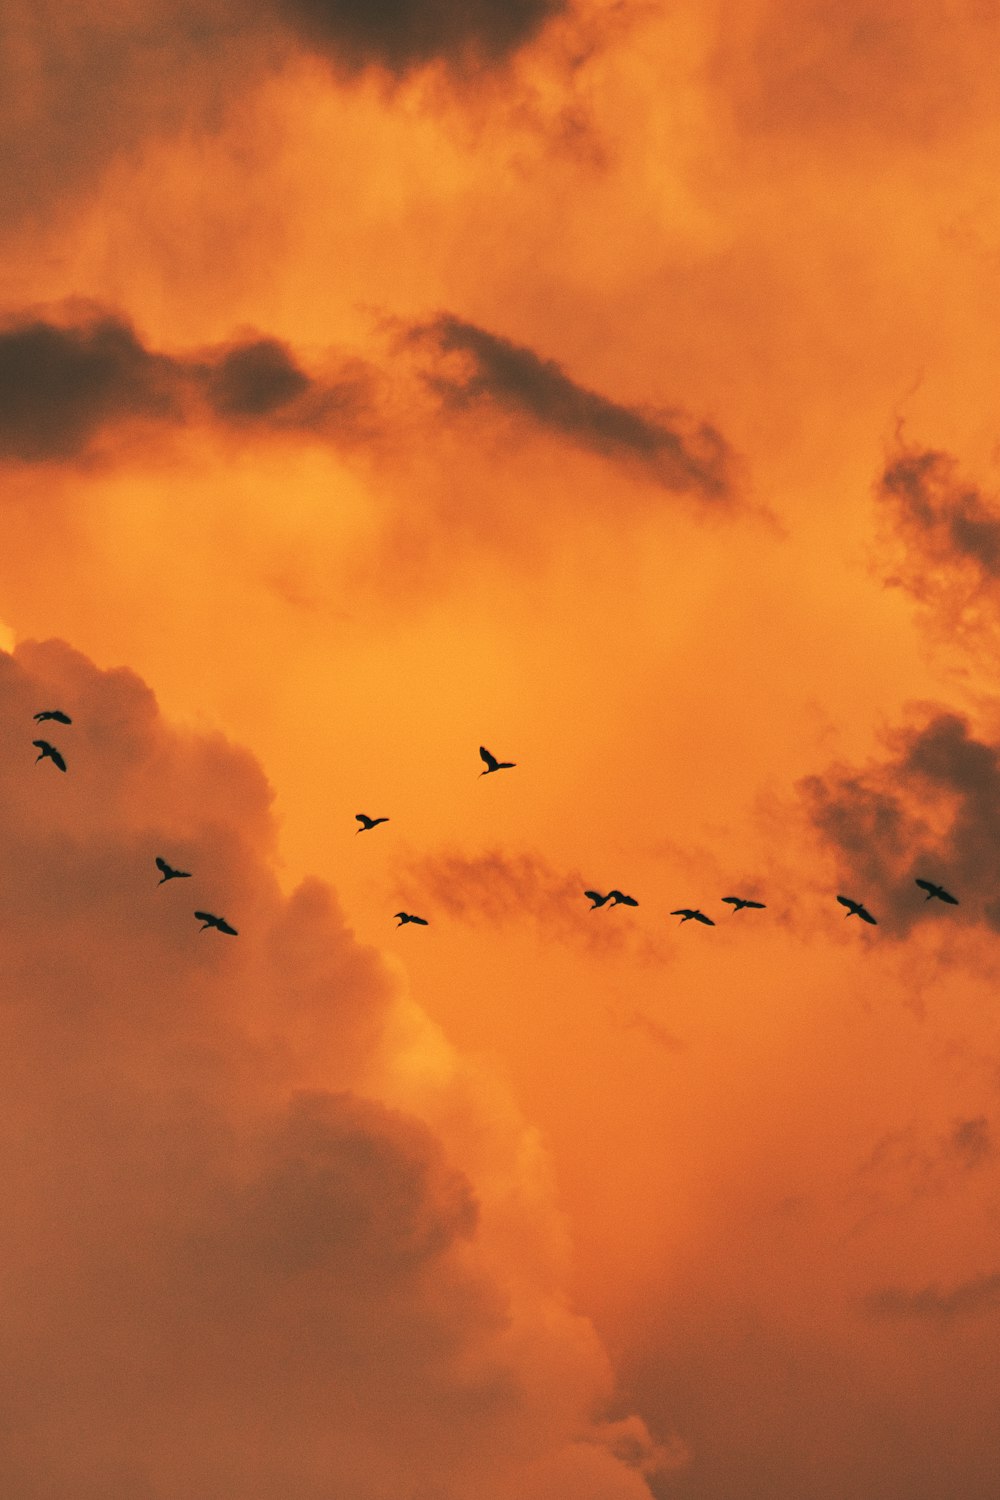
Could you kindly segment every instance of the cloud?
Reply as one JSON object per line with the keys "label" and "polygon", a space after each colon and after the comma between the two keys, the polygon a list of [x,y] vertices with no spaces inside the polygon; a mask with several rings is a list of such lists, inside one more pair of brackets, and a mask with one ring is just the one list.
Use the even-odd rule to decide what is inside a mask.
{"label": "cloud", "polygon": [[364,0],[274,0],[276,13],[285,19],[305,44],[353,72],[375,64],[398,76],[439,60],[460,68],[499,64],[534,37],[549,19],[565,10],[565,0],[386,0],[375,6]]}
{"label": "cloud", "polygon": [[[165,1500],[252,1492],[262,1500],[318,1500],[332,1493],[373,1500],[416,1494],[576,1500],[573,1475],[595,1470],[594,1500],[643,1500],[645,1479],[668,1455],[639,1422],[605,1423],[613,1376],[592,1328],[568,1309],[557,1261],[540,1247],[558,1218],[529,1167],[538,1154],[511,1105],[498,1111],[407,999],[377,951],[357,944],[328,885],[309,879],[287,896],[277,886],[271,788],[252,756],[220,737],[181,732],[164,722],[152,691],[129,670],[100,671],[62,642],[26,643],[0,657],[0,868],[18,874],[4,883],[0,949],[4,1126],[0,1147],[6,1205],[0,1247],[9,1303],[4,1329],[2,1491],[26,1500],[67,1493],[89,1500],[120,1493]],[[58,731],[69,771],[34,764],[34,711],[59,706],[73,719]],[[200,932],[192,911],[199,906],[228,915],[240,937]],[[193,873],[160,888],[154,858],[162,852]]]}
{"label": "cloud", "polygon": [[864,1307],[869,1316],[884,1319],[909,1319],[947,1322],[959,1317],[984,1315],[1000,1304],[1000,1274],[992,1273],[969,1279],[945,1291],[933,1284],[914,1291],[892,1286],[876,1289],[865,1298]]}
{"label": "cloud", "polygon": [[966,7],[945,17],[937,7],[914,4],[909,0],[769,0],[740,16],[728,14],[716,57],[717,72],[733,94],[740,126],[750,133],[801,135],[833,142],[858,133],[892,148],[911,141],[927,145],[961,125],[988,98],[988,57],[997,40],[998,17],[990,6]]}
{"label": "cloud", "polygon": [[890,935],[903,936],[917,923],[945,913],[939,902],[928,900],[914,883],[918,877],[944,885],[961,903],[946,910],[951,923],[983,922],[1000,931],[1000,901],[995,896],[996,849],[1000,833],[1000,747],[976,737],[967,718],[955,712],[935,707],[921,721],[887,735],[887,755],[861,770],[841,766],[797,784],[809,819],[825,846],[836,856],[842,884],[869,906]]}
{"label": "cloud", "polygon": [[350,429],[363,404],[363,375],[355,365],[330,381],[314,380],[301,369],[286,346],[274,338],[252,335],[185,356],[156,353],[145,346],[131,325],[116,313],[93,307],[73,307],[63,319],[32,316],[9,319],[0,330],[0,457],[28,463],[73,461],[83,457],[102,440],[135,421],[178,427],[190,422],[216,422],[223,430],[310,431],[329,440]]}
{"label": "cloud", "polygon": [[707,422],[698,423],[680,411],[652,412],[620,404],[575,382],[556,361],[542,358],[534,350],[444,313],[430,323],[412,329],[410,339],[433,352],[434,361],[429,378],[451,408],[458,410],[485,402],[516,416],[521,416],[587,450],[611,460],[636,465],[664,489],[720,503],[732,498],[732,453],[722,436]]}
{"label": "cloud", "polygon": [[962,476],[955,458],[941,450],[904,450],[885,468],[876,490],[883,518],[888,525],[886,550],[890,557],[888,584],[905,589],[922,607],[924,623],[947,645],[958,641],[972,650],[995,647],[1000,620],[1000,503]]}
{"label": "cloud", "polygon": [[401,885],[407,900],[422,900],[429,911],[438,910],[459,921],[475,924],[502,925],[517,922],[531,922],[550,937],[598,951],[621,951],[629,941],[631,913],[620,907],[592,912],[583,891],[592,883],[576,872],[560,873],[534,852],[512,854],[495,848],[473,856],[451,850],[413,860]]}

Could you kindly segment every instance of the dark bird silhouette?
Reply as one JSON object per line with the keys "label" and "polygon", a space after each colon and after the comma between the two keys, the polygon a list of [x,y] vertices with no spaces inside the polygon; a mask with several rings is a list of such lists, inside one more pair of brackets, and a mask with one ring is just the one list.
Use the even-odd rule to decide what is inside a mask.
{"label": "dark bird silhouette", "polygon": [[609,892],[609,898],[612,902],[612,905],[623,904],[634,907],[638,906],[638,900],[615,889]]}
{"label": "dark bird silhouette", "polygon": [[714,921],[699,910],[695,909],[679,909],[670,913],[681,916],[682,922],[692,919],[694,919],[706,925],[715,925]]}
{"label": "dark bird silhouette", "polygon": [[158,855],[155,859],[156,866],[161,871],[162,877],[158,884],[162,884],[171,879],[176,878],[190,878],[191,873],[171,867],[168,862]]}
{"label": "dark bird silhouette", "polygon": [[747,908],[756,909],[765,909],[765,904],[758,901],[732,896],[727,896],[720,899],[724,902],[730,904],[733,908],[734,912]]}
{"label": "dark bird silhouette", "polygon": [[594,910],[605,905],[611,898],[611,892],[607,895],[602,895],[598,892],[593,890],[585,890],[584,895],[591,900],[592,904],[590,909]]}
{"label": "dark bird silhouette", "polygon": [[46,758],[50,758],[61,771],[66,772],[67,768],[65,761],[58,749],[45,740],[34,740],[33,745],[39,749],[41,753],[36,759],[36,763]]}
{"label": "dark bird silhouette", "polygon": [[382,823],[389,821],[389,817],[382,817],[372,818],[364,814],[356,814],[355,818],[362,826],[355,832],[359,833],[369,830]]}
{"label": "dark bird silhouette", "polygon": [[33,717],[36,722],[55,721],[64,725],[71,725],[72,719],[61,710],[57,709],[55,710],[48,710],[35,713]]}
{"label": "dark bird silhouette", "polygon": [[498,761],[486,748],[481,746],[479,750],[480,757],[486,765],[486,770],[479,774],[484,775],[503,769],[514,768],[516,763]]}
{"label": "dark bird silhouette", "polygon": [[845,916],[856,915],[869,925],[878,925],[876,920],[861,903],[852,900],[842,895],[837,895],[837,901],[848,909]]}
{"label": "dark bird silhouette", "polygon": [[204,924],[200,930],[205,931],[210,927],[215,928],[221,932],[231,935],[238,935],[237,929],[233,927],[223,918],[204,911],[195,911],[196,918]]}
{"label": "dark bird silhouette", "polygon": [[948,904],[960,904],[958,900],[941,886],[918,878],[915,882],[918,886],[927,892],[927,901],[935,897]]}
{"label": "dark bird silhouette", "polygon": [[427,920],[419,916],[400,911],[394,914],[399,920],[397,924],[398,927],[411,923],[425,926],[429,924]]}

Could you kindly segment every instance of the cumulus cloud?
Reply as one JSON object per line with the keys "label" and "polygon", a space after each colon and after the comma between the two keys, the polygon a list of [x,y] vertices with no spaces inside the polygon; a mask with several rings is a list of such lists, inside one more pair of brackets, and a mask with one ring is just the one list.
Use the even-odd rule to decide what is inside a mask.
{"label": "cumulus cloud", "polygon": [[680,411],[653,412],[625,405],[575,382],[556,361],[544,358],[533,350],[448,314],[412,330],[410,337],[417,344],[432,351],[434,359],[429,378],[451,408],[458,409],[485,402],[530,422],[606,459],[634,464],[667,491],[694,494],[707,501],[722,502],[732,498],[732,453],[721,434],[707,422],[699,422]]}
{"label": "cumulus cloud", "polygon": [[353,367],[333,381],[314,380],[301,369],[288,348],[277,339],[252,335],[182,357],[147,349],[132,326],[119,315],[98,308],[73,308],[63,319],[35,316],[11,317],[0,330],[0,457],[27,462],[78,460],[103,438],[134,421],[179,425],[190,420],[214,420],[230,429],[255,427],[259,430],[308,429],[330,438],[349,429],[363,402],[361,372]]}
{"label": "cumulus cloud", "polygon": [[[669,1455],[636,1418],[625,1429],[599,1420],[613,1382],[592,1328],[568,1310],[553,1264],[538,1258],[538,1185],[524,1177],[523,1127],[467,1094],[462,1111],[440,1105],[452,1134],[392,1095],[405,998],[378,953],[357,944],[328,886],[311,879],[286,896],[275,882],[271,791],[253,757],[224,740],[171,729],[148,688],[129,670],[102,672],[65,645],[51,641],[0,654],[0,863],[5,872],[0,940],[3,1122],[0,1138],[6,1205],[0,1247],[6,1287],[0,1489],[23,1500],[73,1493],[87,1500],[123,1493],[160,1500],[253,1493],[263,1500],[319,1500],[333,1492],[367,1500],[438,1494],[456,1498],[642,1500],[649,1474]],[[32,713],[58,705],[74,720],[58,732],[69,770],[34,764]],[[222,912],[240,929],[237,939],[198,930],[195,907]],[[427,1032],[436,1091],[465,1088]],[[174,856],[193,876],[158,887],[155,854]],[[411,1007],[406,1025],[407,1077],[414,1078],[422,1025]],[[503,1187],[480,1165],[486,1137]],[[589,1490],[575,1481],[589,1470],[602,1476]],[[474,1147],[461,1133],[475,1116]],[[517,1209],[519,1183],[532,1212]]]}
{"label": "cumulus cloud", "polygon": [[928,900],[914,883],[917,877],[939,883],[957,897],[961,905],[947,908],[948,920],[958,923],[983,922],[1000,931],[1000,901],[995,896],[998,874],[997,848],[1000,837],[1000,747],[978,738],[964,715],[937,708],[919,722],[887,735],[887,755],[862,769],[840,766],[798,784],[809,819],[825,845],[836,857],[843,881],[860,893],[889,932],[902,936],[917,922],[941,915],[940,902]]}

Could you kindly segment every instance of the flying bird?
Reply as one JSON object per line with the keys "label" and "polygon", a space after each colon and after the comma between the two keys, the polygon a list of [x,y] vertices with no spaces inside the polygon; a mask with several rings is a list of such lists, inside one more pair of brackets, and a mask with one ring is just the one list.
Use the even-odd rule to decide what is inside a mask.
{"label": "flying bird", "polygon": [[211,927],[230,935],[238,935],[237,929],[233,927],[222,917],[203,911],[195,911],[194,916],[204,924],[200,930],[204,931]]}
{"label": "flying bird", "polygon": [[948,904],[960,904],[958,900],[941,886],[918,878],[915,882],[918,886],[927,892],[927,901],[935,897]]}
{"label": "flying bird", "polygon": [[753,900],[731,896],[721,898],[723,902],[730,904],[733,908],[734,912],[747,908],[756,909],[765,909],[765,903]]}
{"label": "flying bird", "polygon": [[69,725],[73,722],[71,718],[61,710],[56,709],[54,710],[48,710],[35,713],[33,717],[36,722],[55,721],[64,725]]}
{"label": "flying bird", "polygon": [[484,775],[503,769],[514,768],[516,763],[498,761],[486,748],[481,746],[479,750],[480,757],[486,765],[486,770],[479,774]]}
{"label": "flying bird", "polygon": [[845,916],[856,915],[869,925],[878,925],[876,920],[868,910],[862,904],[842,895],[837,895],[837,901],[848,909]]}
{"label": "flying bird", "polygon": [[34,740],[33,745],[39,749],[41,753],[36,759],[36,763],[46,758],[50,758],[61,771],[66,772],[67,768],[65,761],[58,749],[45,740]]}
{"label": "flying bird", "polygon": [[677,909],[670,914],[682,916],[682,923],[688,920],[694,919],[706,925],[715,925],[714,921],[699,910],[695,909]]}
{"label": "flying bird", "polygon": [[608,899],[612,900],[612,905],[623,904],[634,907],[638,906],[638,900],[615,889],[610,891]]}
{"label": "flying bird", "polygon": [[355,818],[362,826],[356,832],[358,833],[369,830],[382,823],[389,821],[389,817],[382,817],[372,818],[364,814],[356,814]]}
{"label": "flying bird", "polygon": [[427,920],[419,916],[400,911],[394,914],[399,920],[397,924],[398,927],[411,923],[425,926],[429,925]]}
{"label": "flying bird", "polygon": [[611,892],[607,895],[602,895],[598,892],[593,890],[585,890],[583,894],[590,899],[592,904],[590,909],[594,910],[605,905],[611,898]]}
{"label": "flying bird", "polygon": [[162,877],[158,884],[161,884],[173,878],[190,878],[191,872],[188,872],[174,868],[162,857],[157,856],[155,859],[156,866],[161,871]]}

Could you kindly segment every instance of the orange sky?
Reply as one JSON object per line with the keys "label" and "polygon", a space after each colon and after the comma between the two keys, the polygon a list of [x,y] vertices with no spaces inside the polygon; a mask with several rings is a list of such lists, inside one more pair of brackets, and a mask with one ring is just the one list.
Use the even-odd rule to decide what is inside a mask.
{"label": "orange sky", "polygon": [[[745,5],[406,0],[24,2],[0,20],[4,289],[0,347],[0,620],[1,838],[6,1325],[0,1489],[19,1500],[694,1500],[993,1499],[1000,1449],[997,1415],[1000,777],[1000,485],[995,415],[999,6],[988,0],[753,0]],[[582,890],[616,885],[640,904],[590,912]],[[197,932],[194,905],[226,914],[240,936]],[[32,766],[31,738],[44,731],[69,764]],[[866,901],[880,925],[843,919],[838,892]],[[916,877],[942,881],[961,904],[924,903]],[[156,853],[195,873],[157,890]],[[32,713],[58,705],[75,722],[33,731]],[[479,744],[518,765],[483,780]],[[767,909],[729,914],[721,896],[755,895]],[[692,904],[716,918],[714,930],[669,915]],[[391,820],[358,838],[357,810]],[[431,925],[395,928],[401,906]]]}

